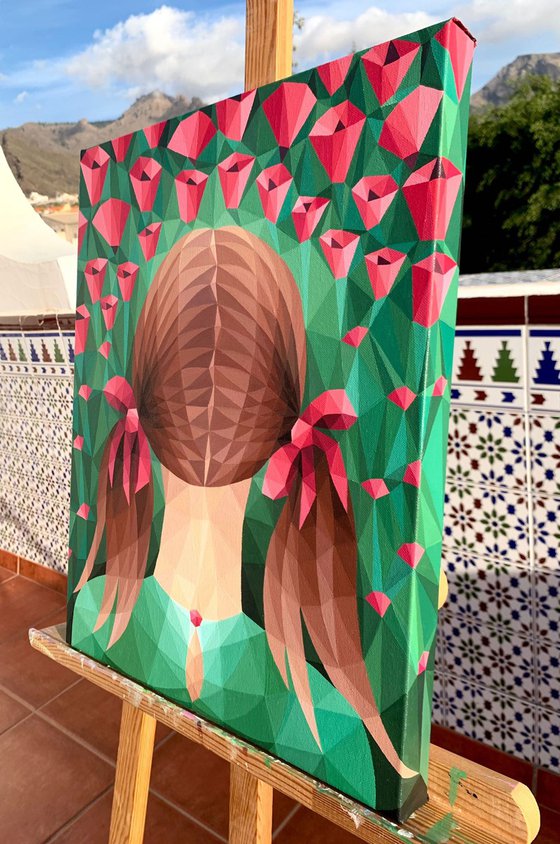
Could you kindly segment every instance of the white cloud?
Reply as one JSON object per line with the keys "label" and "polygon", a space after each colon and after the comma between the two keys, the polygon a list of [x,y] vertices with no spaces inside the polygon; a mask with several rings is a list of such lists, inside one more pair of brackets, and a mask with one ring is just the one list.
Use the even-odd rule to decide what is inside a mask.
{"label": "white cloud", "polygon": [[477,30],[481,43],[500,43],[512,38],[525,37],[542,33],[560,35],[560,17],[558,0],[488,0],[472,0],[458,7],[456,14],[468,25]]}
{"label": "white cloud", "polygon": [[[94,33],[93,43],[66,62],[66,72],[91,88],[126,88],[132,97],[158,88],[170,93],[196,94],[206,101],[218,99],[242,87],[244,63],[244,18],[239,14],[212,18],[168,6],[163,6],[150,13],[135,15],[109,29]],[[428,25],[438,19],[424,12],[390,13],[372,5],[354,16],[340,19],[340,7],[326,3],[325,12],[306,16],[304,29],[296,39],[298,65],[308,66]]]}
{"label": "white cloud", "polygon": [[29,92],[25,90],[24,90],[19,93],[18,93],[14,99],[15,104],[20,104],[24,102],[28,97],[29,96]]}
{"label": "white cloud", "polygon": [[428,26],[439,19],[422,11],[416,12],[392,13],[375,6],[370,6],[354,17],[340,19],[327,7],[327,12],[306,16],[302,33],[295,38],[297,49],[296,56],[298,63],[309,65],[373,45],[412,31]]}
{"label": "white cloud", "polygon": [[244,58],[244,21],[242,17],[229,16],[211,19],[167,6],[163,6],[149,14],[134,15],[110,29],[95,32],[93,43],[66,62],[66,72],[91,88],[127,88],[133,96],[159,88],[169,93],[195,94],[204,99],[217,99],[242,85]]}
{"label": "white cloud", "polygon": [[[85,108],[89,116],[109,116],[141,94],[158,88],[169,94],[196,95],[208,103],[243,89],[245,16],[231,4],[221,14],[187,11],[164,4],[150,13],[133,15],[111,28],[95,32],[89,45],[69,56],[25,63],[0,77],[0,90],[6,89],[17,108],[17,119],[23,112],[24,93],[41,90],[43,99],[68,103],[68,109]],[[423,27],[456,13],[479,39],[478,57],[475,62],[475,82],[481,84],[522,50],[534,52],[542,38],[552,50],[560,31],[560,16],[557,12],[558,0],[467,0],[459,0],[459,7],[446,0],[421,0],[426,11],[415,11],[412,0],[377,0],[377,6],[368,0],[300,0],[299,5],[305,19],[304,31],[296,33],[296,62],[301,69]]]}

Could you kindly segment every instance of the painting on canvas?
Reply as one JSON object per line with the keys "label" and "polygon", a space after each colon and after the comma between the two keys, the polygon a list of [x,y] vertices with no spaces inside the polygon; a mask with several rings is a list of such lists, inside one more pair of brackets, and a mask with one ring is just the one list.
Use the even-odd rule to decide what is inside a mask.
{"label": "painting on canvas", "polygon": [[444,461],[455,312],[472,38],[454,19],[89,149],[82,154],[68,634],[71,645],[370,806],[404,817],[425,800],[444,492]]}

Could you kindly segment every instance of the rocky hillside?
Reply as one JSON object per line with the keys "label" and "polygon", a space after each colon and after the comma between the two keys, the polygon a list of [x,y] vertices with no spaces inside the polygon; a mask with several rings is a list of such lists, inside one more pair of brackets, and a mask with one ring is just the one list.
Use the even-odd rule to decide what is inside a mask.
{"label": "rocky hillside", "polygon": [[79,154],[80,150],[173,116],[187,112],[203,104],[196,97],[190,101],[181,96],[172,97],[157,91],[141,97],[121,116],[113,121],[91,123],[85,118],[74,124],[26,123],[19,127],[0,130],[0,143],[4,150],[7,159],[18,181],[27,196],[32,191],[51,196],[60,193],[77,193],[79,174]]}
{"label": "rocky hillside", "polygon": [[548,76],[555,80],[560,80],[560,53],[544,53],[518,56],[515,60],[501,69],[495,77],[491,80],[479,91],[472,96],[471,103],[473,110],[480,110],[490,106],[497,106],[505,104],[509,99],[513,89],[525,76],[534,74]]}
{"label": "rocky hillside", "polygon": [[[178,114],[187,112],[202,105],[198,98],[172,97],[157,91],[140,98],[117,120],[91,123],[85,118],[74,124],[27,123],[19,127],[0,130],[0,143],[21,187],[27,195],[32,191],[53,196],[58,193],[76,193],[78,188],[80,150]],[[510,98],[513,87],[527,74],[546,75],[560,81],[560,53],[521,55],[499,71],[497,75],[471,98],[473,110],[504,104]]]}

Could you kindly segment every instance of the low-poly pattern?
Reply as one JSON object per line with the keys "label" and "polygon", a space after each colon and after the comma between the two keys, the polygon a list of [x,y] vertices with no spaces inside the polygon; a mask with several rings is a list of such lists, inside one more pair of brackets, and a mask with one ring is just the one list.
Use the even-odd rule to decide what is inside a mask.
{"label": "low-poly pattern", "polygon": [[454,19],[103,144],[82,155],[68,631],[71,644],[372,807],[404,817],[425,799],[443,509],[444,461],[448,417],[472,39]]}

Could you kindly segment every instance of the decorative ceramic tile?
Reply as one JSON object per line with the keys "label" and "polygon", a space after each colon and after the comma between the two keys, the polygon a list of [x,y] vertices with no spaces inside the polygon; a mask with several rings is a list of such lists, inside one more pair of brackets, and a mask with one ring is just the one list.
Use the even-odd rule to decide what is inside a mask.
{"label": "decorative ceramic tile", "polygon": [[445,622],[441,631],[445,647],[445,666],[447,673],[462,677],[465,681],[477,684],[482,684],[506,695],[531,698],[534,692],[535,674],[532,645],[530,640],[519,637],[512,640],[507,629],[471,624],[469,630],[464,629],[459,615]]}
{"label": "decorative ceramic tile", "polygon": [[539,707],[536,711],[537,734],[538,738],[537,753],[537,765],[548,768],[556,772],[560,772],[560,713],[557,708],[549,710],[544,708]]}
{"label": "decorative ceramic tile", "polygon": [[457,329],[454,356],[452,400],[461,404],[523,409],[525,405],[525,378],[524,355],[525,329],[521,327],[498,327],[492,328],[463,327]]}
{"label": "decorative ceramic tile", "polygon": [[0,374],[54,376],[65,376],[72,375],[73,351],[73,337],[72,332],[44,331],[23,332],[0,332]]}
{"label": "decorative ceramic tile", "polygon": [[438,628],[436,634],[435,662],[434,667],[435,671],[442,673],[446,670],[445,665],[445,642],[443,632],[443,621],[446,611],[444,610],[440,610],[438,618]]}
{"label": "decorative ceramic tile", "polygon": [[5,364],[12,363],[27,362],[28,358],[24,336],[21,331],[2,331],[0,334],[0,363]]}
{"label": "decorative ceramic tile", "polygon": [[466,408],[454,407],[451,413],[448,444],[447,485],[461,485],[470,484],[487,487],[502,487],[525,490],[527,483],[527,446],[525,428],[525,421],[523,415],[489,410],[477,410]]}
{"label": "decorative ceramic tile", "polygon": [[444,563],[449,585],[449,594],[445,613],[440,615],[440,627],[448,621],[453,624],[462,625],[467,615],[477,628],[486,628],[500,644],[512,645],[520,638],[529,639],[533,636],[532,613],[535,589],[532,583],[536,576],[527,568],[517,568],[495,559],[486,559],[458,553],[446,548],[444,554]]}
{"label": "decorative ceramic tile", "polygon": [[559,711],[560,703],[560,648],[557,644],[551,645],[546,639],[536,640],[536,700],[539,705]]}
{"label": "decorative ceramic tile", "polygon": [[535,563],[537,567],[560,573],[560,498],[546,497],[534,497],[533,502],[533,522],[534,544]]}
{"label": "decorative ceramic tile", "polygon": [[560,495],[560,416],[544,416],[529,415],[530,433],[531,478],[533,493],[539,495]]}
{"label": "decorative ceramic tile", "polygon": [[560,409],[560,329],[556,327],[529,328],[528,352],[529,382],[529,407],[539,412],[549,412],[558,413]]}
{"label": "decorative ceramic tile", "polygon": [[560,649],[560,571],[556,570],[549,571],[545,567],[536,574],[535,619],[537,642],[546,642]]}
{"label": "decorative ceramic tile", "polygon": [[459,491],[448,486],[445,497],[444,538],[445,545],[478,556],[500,557],[505,553],[512,564],[523,566],[529,563],[528,514],[527,499],[523,489],[516,493],[498,489],[494,490],[466,486]]}
{"label": "decorative ceramic tile", "polygon": [[75,356],[75,333],[72,331],[65,331],[61,333],[62,341],[64,345],[64,350],[65,356],[69,364],[73,365]]}
{"label": "decorative ceramic tile", "polygon": [[[72,434],[71,420],[73,387],[71,378],[67,375],[61,376],[62,369],[68,370],[68,363],[53,363],[61,370],[56,377],[22,372],[11,374],[0,371],[0,548],[60,571],[66,571],[70,486],[70,465]],[[54,333],[46,338],[46,349],[62,348],[59,334]],[[29,368],[36,364],[20,363]]]}
{"label": "decorative ceramic tile", "polygon": [[66,353],[66,345],[58,331],[51,331],[47,332],[27,332],[25,335],[25,340],[28,352],[28,360],[35,364],[54,364],[63,365],[68,364],[68,359]]}
{"label": "decorative ceramic tile", "polygon": [[436,670],[434,673],[434,682],[432,702],[432,721],[442,726],[446,726],[447,712],[447,677],[441,672]]}
{"label": "decorative ceramic tile", "polygon": [[522,699],[495,693],[494,689],[483,686],[466,683],[462,678],[449,675],[447,679],[448,712],[447,716],[448,726],[466,735],[531,762],[535,762],[536,752],[536,707]]}

